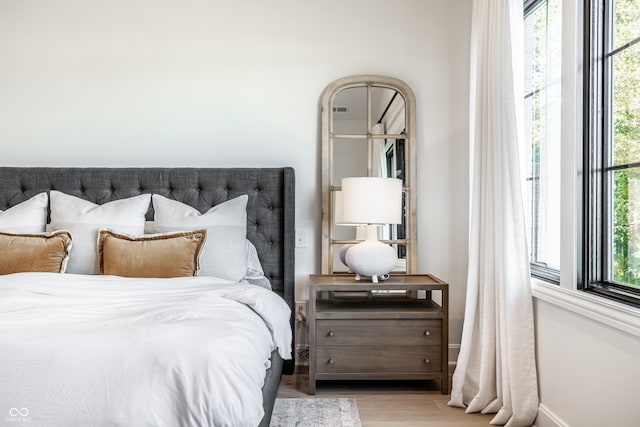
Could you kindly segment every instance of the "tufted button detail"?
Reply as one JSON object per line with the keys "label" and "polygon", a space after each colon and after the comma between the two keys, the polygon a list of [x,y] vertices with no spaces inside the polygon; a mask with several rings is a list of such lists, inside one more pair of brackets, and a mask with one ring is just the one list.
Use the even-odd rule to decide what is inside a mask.
{"label": "tufted button detail", "polygon": [[273,210],[274,209],[273,205],[269,205],[269,210]]}
{"label": "tufted button detail", "polygon": [[269,240],[268,244],[271,245],[273,245],[274,241],[273,243],[273,240]]}

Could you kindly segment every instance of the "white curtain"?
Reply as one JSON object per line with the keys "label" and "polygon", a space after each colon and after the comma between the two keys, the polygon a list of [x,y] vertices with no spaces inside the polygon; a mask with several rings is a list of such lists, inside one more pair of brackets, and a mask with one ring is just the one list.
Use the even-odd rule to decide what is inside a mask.
{"label": "white curtain", "polygon": [[466,305],[461,347],[453,379],[450,406],[467,407],[466,412],[497,413],[490,424],[513,426],[531,426],[536,416],[539,403],[536,374],[533,315],[529,273],[529,262],[518,149],[522,136],[523,94],[522,87],[523,15],[522,0],[474,0],[472,19],[470,105],[471,184],[470,239]]}

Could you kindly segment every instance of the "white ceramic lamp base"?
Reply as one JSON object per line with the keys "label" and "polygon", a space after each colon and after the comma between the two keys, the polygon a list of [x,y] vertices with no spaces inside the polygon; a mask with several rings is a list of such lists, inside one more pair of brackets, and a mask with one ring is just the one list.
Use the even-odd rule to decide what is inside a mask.
{"label": "white ceramic lamp base", "polygon": [[377,237],[377,230],[378,226],[372,225],[367,226],[367,236],[366,240],[349,248],[345,255],[345,262],[352,272],[356,274],[356,280],[360,280],[361,276],[370,276],[373,283],[378,283],[378,279],[384,279],[395,266],[397,262],[397,257],[394,248],[379,241]]}
{"label": "white ceramic lamp base", "polygon": [[[367,225],[358,225],[356,229],[356,235],[355,239],[359,241],[365,240],[367,235]],[[346,259],[346,254],[350,248],[354,247],[354,244],[346,244],[341,247],[339,254],[339,258],[342,263],[346,266],[348,266]]]}

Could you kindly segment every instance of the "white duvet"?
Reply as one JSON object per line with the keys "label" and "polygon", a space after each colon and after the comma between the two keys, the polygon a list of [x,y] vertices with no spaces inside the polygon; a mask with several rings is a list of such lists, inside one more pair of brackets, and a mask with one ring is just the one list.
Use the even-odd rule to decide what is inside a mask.
{"label": "white duvet", "polygon": [[136,279],[102,276],[38,273],[20,273],[0,277],[0,425],[59,426],[257,426],[263,415],[261,388],[272,350],[277,348],[283,358],[290,358],[291,336],[288,306],[275,293],[254,285],[234,283],[212,277],[198,277],[174,279]]}

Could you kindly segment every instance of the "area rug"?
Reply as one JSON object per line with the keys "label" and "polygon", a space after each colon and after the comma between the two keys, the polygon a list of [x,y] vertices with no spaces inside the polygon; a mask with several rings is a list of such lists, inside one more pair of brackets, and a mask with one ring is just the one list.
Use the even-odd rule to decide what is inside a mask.
{"label": "area rug", "polygon": [[346,398],[277,398],[274,407],[270,427],[362,427],[355,400]]}

